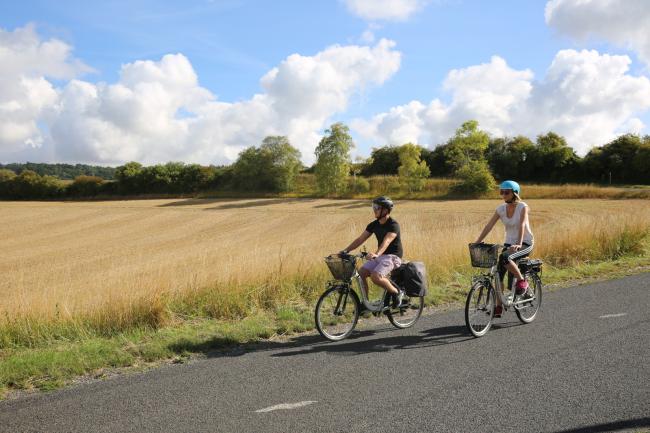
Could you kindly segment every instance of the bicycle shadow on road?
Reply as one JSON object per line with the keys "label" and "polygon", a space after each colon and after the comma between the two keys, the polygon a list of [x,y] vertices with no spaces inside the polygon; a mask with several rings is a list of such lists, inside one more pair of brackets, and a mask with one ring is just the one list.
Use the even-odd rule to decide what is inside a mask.
{"label": "bicycle shadow on road", "polygon": [[[650,429],[645,429],[650,427],[650,417],[646,417],[644,418],[638,418],[618,421],[588,426],[555,431],[555,433],[592,433],[621,431],[624,429],[636,429],[634,431],[641,433],[650,431]],[[642,430],[636,430],[639,428],[645,428]]]}
{"label": "bicycle shadow on road", "polygon": [[414,349],[460,343],[475,338],[467,332],[466,326],[453,325],[425,330],[417,334],[405,335],[391,329],[386,330],[392,335],[384,337],[358,340],[363,337],[374,336],[378,331],[362,331],[352,335],[361,334],[356,338],[350,338],[341,342],[328,342],[303,348],[297,351],[281,351],[270,356],[275,357],[283,357],[312,354],[322,352],[327,352],[347,356],[354,356],[368,353],[385,352],[397,349]]}
{"label": "bicycle shadow on road", "polygon": [[[273,352],[270,357],[285,357],[305,355],[327,352],[340,356],[355,356],[369,353],[386,352],[397,349],[401,350],[405,349],[410,350],[467,342],[477,340],[469,333],[464,325],[453,325],[433,328],[406,335],[392,327],[356,330],[349,338],[339,342],[326,341],[322,336],[313,334],[290,337],[284,341],[274,341],[270,340],[244,344],[236,344],[233,340],[217,337],[200,343],[188,342],[175,343],[170,349],[177,353],[189,352],[194,353],[202,353],[208,358],[231,357],[237,357],[260,352]],[[493,325],[491,332],[520,325],[515,322],[507,322]]]}

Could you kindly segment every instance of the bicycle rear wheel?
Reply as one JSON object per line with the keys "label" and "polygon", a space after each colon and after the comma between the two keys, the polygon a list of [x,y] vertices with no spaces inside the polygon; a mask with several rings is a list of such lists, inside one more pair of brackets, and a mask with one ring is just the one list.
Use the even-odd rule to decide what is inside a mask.
{"label": "bicycle rear wheel", "polygon": [[342,286],[336,286],[330,288],[323,293],[316,304],[315,311],[315,320],[316,326],[320,334],[327,339],[333,341],[341,340],[349,336],[354,329],[358,320],[360,309],[360,302],[357,295],[350,287]]}
{"label": "bicycle rear wheel", "polygon": [[495,292],[491,285],[486,285],[485,281],[478,281],[472,287],[468,293],[465,308],[465,321],[467,327],[474,337],[480,337],[486,334],[491,327],[494,314],[495,301]]}
{"label": "bicycle rear wheel", "polygon": [[396,327],[402,329],[410,327],[416,323],[422,313],[424,305],[424,298],[419,296],[415,297],[405,297],[400,308],[393,310],[388,310],[386,314],[390,322]]}
{"label": "bicycle rear wheel", "polygon": [[519,298],[520,300],[527,299],[524,297],[529,297],[530,300],[525,303],[515,305],[515,312],[520,321],[524,323],[530,323],[535,319],[541,305],[542,299],[542,284],[541,279],[538,274],[534,273],[529,276],[529,280],[530,284],[526,294]]}

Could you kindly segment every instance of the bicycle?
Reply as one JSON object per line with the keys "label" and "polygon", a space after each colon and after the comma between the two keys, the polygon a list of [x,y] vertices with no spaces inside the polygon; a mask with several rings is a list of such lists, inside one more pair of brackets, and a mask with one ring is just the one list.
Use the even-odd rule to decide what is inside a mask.
{"label": "bicycle", "polygon": [[531,323],[536,317],[542,302],[542,283],[541,276],[543,260],[524,258],[520,259],[516,262],[522,274],[530,284],[524,295],[515,295],[515,282],[512,274],[508,271],[508,280],[509,294],[504,294],[503,277],[498,265],[499,255],[499,249],[506,246],[499,244],[471,243],[469,247],[472,266],[480,268],[488,268],[489,272],[473,277],[472,286],[467,296],[465,308],[465,319],[466,325],[474,337],[480,337],[486,334],[491,327],[494,316],[496,295],[500,299],[504,312],[512,307],[520,321],[524,323]]}
{"label": "bicycle", "polygon": [[[422,314],[424,303],[423,295],[410,297],[405,295],[402,302],[398,308],[390,308],[391,296],[384,289],[379,300],[371,301],[361,288],[361,277],[358,272],[356,266],[358,259],[366,259],[367,253],[363,252],[357,255],[343,254],[328,255],[325,260],[334,279],[329,281],[326,290],[320,297],[315,308],[315,323],[320,334],[327,339],[333,341],[339,341],[349,336],[356,327],[362,307],[376,317],[384,313],[392,325],[401,329],[413,326]],[[391,275],[391,282],[395,287],[403,288],[399,285]],[[361,292],[361,300],[357,292]]]}

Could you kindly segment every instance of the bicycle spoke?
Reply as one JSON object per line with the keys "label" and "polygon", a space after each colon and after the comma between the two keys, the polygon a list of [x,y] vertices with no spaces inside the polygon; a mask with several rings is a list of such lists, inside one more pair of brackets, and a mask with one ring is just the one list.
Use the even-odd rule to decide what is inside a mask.
{"label": "bicycle spoke", "polygon": [[526,300],[524,303],[515,305],[515,311],[519,319],[524,323],[531,323],[535,318],[541,305],[542,297],[542,284],[541,280],[537,274],[532,274],[529,280],[530,282],[527,294],[531,295],[531,298]]}
{"label": "bicycle spoke", "polygon": [[357,322],[359,311],[359,305],[355,294],[348,289],[344,292],[342,288],[335,287],[328,290],[322,295],[317,304],[315,316],[317,329],[325,337],[331,340],[339,340],[346,337],[354,328]]}
{"label": "bicycle spoke", "polygon": [[493,305],[491,294],[491,290],[482,283],[476,283],[470,290],[466,301],[465,314],[466,325],[472,334],[477,337],[481,336],[489,330],[492,321]]}
{"label": "bicycle spoke", "polygon": [[421,315],[424,307],[424,301],[422,297],[414,297],[410,298],[405,298],[404,301],[407,304],[396,310],[390,310],[387,312],[387,316],[390,322],[397,328],[406,328],[415,324]]}

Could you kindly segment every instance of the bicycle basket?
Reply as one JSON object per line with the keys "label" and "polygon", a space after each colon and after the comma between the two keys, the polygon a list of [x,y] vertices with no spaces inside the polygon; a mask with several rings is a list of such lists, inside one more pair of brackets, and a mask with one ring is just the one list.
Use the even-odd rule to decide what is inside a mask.
{"label": "bicycle basket", "polygon": [[342,258],[337,255],[331,255],[325,258],[326,263],[333,277],[337,280],[345,281],[350,280],[354,273],[356,268],[355,265],[356,259],[353,257],[348,257]]}
{"label": "bicycle basket", "polygon": [[490,244],[484,244],[469,244],[469,248],[472,266],[482,268],[490,268],[497,264],[498,256],[498,245]]}

